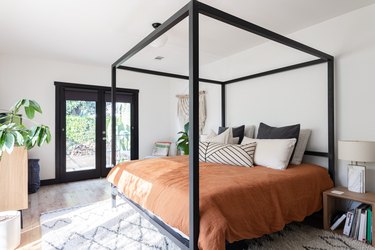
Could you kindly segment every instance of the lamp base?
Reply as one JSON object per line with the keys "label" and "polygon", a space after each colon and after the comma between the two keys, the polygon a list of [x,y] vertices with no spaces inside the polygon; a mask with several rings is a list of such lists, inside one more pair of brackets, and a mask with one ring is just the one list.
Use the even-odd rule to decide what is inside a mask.
{"label": "lamp base", "polygon": [[365,166],[357,165],[348,165],[348,190],[352,192],[363,193],[365,193],[365,176],[366,168]]}

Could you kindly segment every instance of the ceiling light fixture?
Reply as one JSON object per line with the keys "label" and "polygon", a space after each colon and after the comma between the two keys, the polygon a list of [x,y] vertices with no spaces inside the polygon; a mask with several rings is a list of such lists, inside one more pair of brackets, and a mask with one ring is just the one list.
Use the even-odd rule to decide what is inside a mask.
{"label": "ceiling light fixture", "polygon": [[[153,47],[158,48],[163,47],[166,43],[168,39],[167,35],[163,34],[163,35],[159,37],[150,44]],[[160,23],[153,23],[152,26],[155,30],[156,29],[162,24]]]}

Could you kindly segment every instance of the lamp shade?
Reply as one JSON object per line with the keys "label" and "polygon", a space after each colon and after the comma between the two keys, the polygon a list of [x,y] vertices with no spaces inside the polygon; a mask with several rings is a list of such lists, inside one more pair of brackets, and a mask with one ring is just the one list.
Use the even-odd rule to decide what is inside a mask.
{"label": "lamp shade", "polygon": [[363,162],[375,162],[375,142],[367,141],[347,141],[341,140],[343,141],[338,141],[338,158],[342,160],[352,161]]}

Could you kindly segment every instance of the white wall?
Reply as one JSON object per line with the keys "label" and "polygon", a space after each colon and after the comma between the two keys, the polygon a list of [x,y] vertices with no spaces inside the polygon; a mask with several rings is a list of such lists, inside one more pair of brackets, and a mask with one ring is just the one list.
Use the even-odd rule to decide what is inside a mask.
{"label": "white wall", "polygon": [[[0,55],[0,108],[8,108],[14,104],[19,98],[25,98],[34,99],[39,102],[43,110],[43,116],[37,115],[35,120],[50,126],[53,136],[55,133],[55,92],[54,81],[58,81],[96,85],[109,86],[110,80],[110,68],[105,67],[84,65],[48,60],[4,55]],[[140,157],[150,154],[154,141],[169,139],[171,126],[169,116],[164,111],[169,109],[170,101],[169,85],[168,78],[155,77],[128,72],[123,72],[119,70],[118,77],[118,86],[122,87],[139,89],[139,117],[140,153]],[[41,179],[51,179],[55,178],[55,142],[53,137],[52,141],[49,145],[45,145],[41,148],[36,148],[30,151],[30,157],[41,159]]]}
{"label": "white wall", "polygon": [[[336,123],[337,139],[375,140],[375,117],[374,113],[375,101],[374,95],[375,91],[375,4],[313,26],[290,35],[294,39],[335,56],[336,60],[335,71],[336,83]],[[297,123],[301,123],[303,127],[312,128],[313,132],[308,148],[314,150],[327,150],[327,112],[326,69],[323,64],[311,67],[297,70],[238,83],[228,86],[227,107],[228,125],[237,125],[250,122],[257,124],[262,121],[276,126]],[[223,72],[220,77],[238,77],[253,72],[265,70],[264,66],[275,69],[284,60],[284,66],[293,63],[306,61],[307,57],[305,58],[299,53],[286,54],[287,49],[277,50],[278,45],[267,43],[255,48],[227,58],[204,67],[205,71]],[[338,185],[346,185],[347,175],[346,162],[338,161],[336,177]],[[375,192],[375,172],[373,168],[368,168],[367,175],[367,189]]]}

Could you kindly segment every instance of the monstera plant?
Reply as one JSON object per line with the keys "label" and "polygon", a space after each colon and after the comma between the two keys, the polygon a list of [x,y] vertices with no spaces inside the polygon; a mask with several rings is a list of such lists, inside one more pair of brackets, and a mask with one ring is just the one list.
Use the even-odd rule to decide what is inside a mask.
{"label": "monstera plant", "polygon": [[181,135],[178,139],[177,142],[177,149],[179,149],[184,155],[188,155],[189,153],[189,134],[188,136],[189,128],[189,122],[184,125],[184,131],[181,131],[177,133]]}
{"label": "monstera plant", "polygon": [[[0,117],[0,160],[5,150],[9,155],[13,151],[14,147],[20,147],[24,146],[28,150],[36,146],[41,146],[45,143],[49,143],[51,140],[51,134],[48,126],[36,123],[33,120],[36,112],[42,114],[42,110],[40,106],[36,101],[25,99],[20,99],[10,110],[2,110],[3,112]],[[23,120],[28,120],[31,126],[27,126],[23,124]],[[23,109],[24,114],[20,113]]]}

